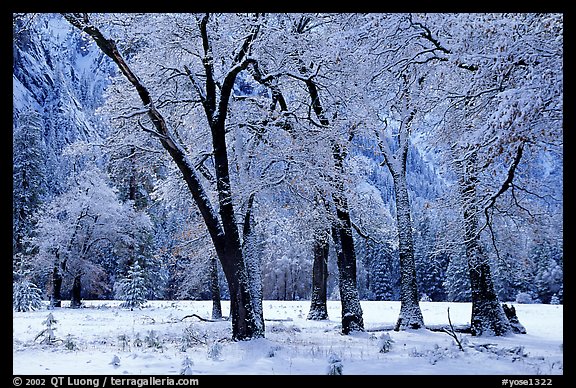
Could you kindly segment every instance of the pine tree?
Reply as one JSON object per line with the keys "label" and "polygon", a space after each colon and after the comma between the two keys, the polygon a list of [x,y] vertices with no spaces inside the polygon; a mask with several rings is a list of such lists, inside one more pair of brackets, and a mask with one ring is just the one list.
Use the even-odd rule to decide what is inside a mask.
{"label": "pine tree", "polygon": [[467,267],[464,256],[455,254],[451,255],[446,274],[446,278],[444,282],[444,287],[447,293],[447,300],[455,302],[469,302],[471,298],[470,281],[467,272]]}
{"label": "pine tree", "polygon": [[46,147],[43,136],[42,120],[39,113],[31,109],[21,113],[17,120],[13,135],[13,245],[14,253],[26,253],[25,241],[26,237],[30,237],[34,228],[33,215],[39,207],[46,192]]}
{"label": "pine tree", "polygon": [[329,365],[328,366],[327,375],[342,375],[343,373],[343,366],[341,357],[335,354],[330,354],[328,361]]}
{"label": "pine tree", "polygon": [[25,279],[23,279],[13,284],[13,310],[19,312],[24,312],[37,310],[42,307],[42,292],[35,284]]}
{"label": "pine tree", "polygon": [[378,257],[375,257],[371,262],[371,278],[370,287],[375,300],[398,300],[399,294],[398,296],[399,278],[398,269],[395,265],[395,261],[389,246],[381,247]]}
{"label": "pine tree", "polygon": [[58,321],[54,317],[52,313],[49,313],[45,321],[41,322],[46,326],[35,338],[35,341],[42,337],[41,342],[42,344],[53,345],[58,341],[55,335],[54,331],[56,330],[55,325]]}
{"label": "pine tree", "polygon": [[120,297],[125,300],[121,305],[121,307],[132,309],[140,307],[147,302],[145,297],[147,292],[143,271],[137,261],[135,261],[128,271],[128,276],[120,282]]}

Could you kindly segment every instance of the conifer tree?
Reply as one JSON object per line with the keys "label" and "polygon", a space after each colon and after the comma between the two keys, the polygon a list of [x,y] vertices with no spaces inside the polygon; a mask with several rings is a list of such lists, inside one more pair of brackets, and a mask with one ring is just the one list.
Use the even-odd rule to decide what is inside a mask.
{"label": "conifer tree", "polygon": [[131,309],[140,307],[148,301],[145,298],[147,291],[145,284],[145,278],[142,269],[137,261],[134,262],[128,271],[128,276],[121,281],[119,293],[124,302],[120,306]]}

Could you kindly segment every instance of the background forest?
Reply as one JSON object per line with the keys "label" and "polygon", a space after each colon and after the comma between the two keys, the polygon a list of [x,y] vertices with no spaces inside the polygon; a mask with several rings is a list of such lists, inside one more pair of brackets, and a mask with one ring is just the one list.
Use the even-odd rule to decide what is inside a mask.
{"label": "background forest", "polygon": [[[165,300],[230,298],[229,280],[219,260],[218,235],[206,226],[210,215],[197,205],[201,199],[220,214],[228,242],[236,229],[247,267],[257,265],[248,282],[266,300],[313,300],[313,265],[318,257],[326,259],[326,298],[341,299],[345,267],[354,271],[359,300],[400,300],[412,251],[418,301],[471,301],[468,250],[470,220],[475,220],[474,239],[485,255],[499,300],[550,304],[563,303],[563,16],[554,14],[238,14],[209,15],[169,14],[95,14],[90,16],[49,14],[15,14],[13,20],[13,269],[15,290],[34,288],[46,301],[58,286],[61,299],[110,299]],[[79,24],[98,26],[100,32],[114,39],[115,46],[154,102],[144,105],[143,92],[97,43],[94,31],[79,32]],[[354,256],[346,257],[346,226],[350,232]],[[194,196],[192,176],[197,178],[205,196]],[[218,138],[224,142],[227,159],[220,158]],[[162,117],[169,130],[161,133],[158,118]],[[354,257],[354,268],[337,264]],[[175,163],[176,153],[187,156],[181,164]],[[403,242],[412,240],[411,252]]]}

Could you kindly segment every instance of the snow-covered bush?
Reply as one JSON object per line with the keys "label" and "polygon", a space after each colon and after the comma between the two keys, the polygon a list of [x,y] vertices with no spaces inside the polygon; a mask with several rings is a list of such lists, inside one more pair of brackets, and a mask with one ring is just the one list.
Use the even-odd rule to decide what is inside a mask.
{"label": "snow-covered bush", "polygon": [[150,330],[144,339],[144,342],[147,346],[148,347],[156,349],[162,349],[163,345],[161,340],[158,335],[154,330]]}
{"label": "snow-covered bush", "polygon": [[394,341],[391,337],[389,333],[384,333],[380,336],[378,344],[380,354],[381,353],[388,353],[390,350]]}
{"label": "snow-covered bush", "polygon": [[532,297],[529,293],[523,292],[519,292],[516,296],[516,303],[521,304],[533,304],[534,302],[533,298]]}
{"label": "snow-covered bush", "polygon": [[122,349],[122,351],[125,351],[130,348],[130,341],[129,337],[125,334],[122,334],[118,336],[119,343]]}
{"label": "snow-covered bush", "polygon": [[328,359],[328,364],[329,362],[327,374],[330,375],[342,375],[343,373],[343,365],[339,356],[335,354],[331,354]]}
{"label": "snow-covered bush", "polygon": [[209,346],[208,351],[208,358],[214,361],[218,361],[221,359],[222,349],[222,345],[218,342],[214,342],[213,344]]}
{"label": "snow-covered bush", "polygon": [[193,373],[192,369],[193,363],[194,362],[188,358],[190,357],[186,356],[181,365],[182,367],[182,369],[180,371],[180,375],[192,375]]}
{"label": "snow-covered bush", "polygon": [[182,336],[181,337],[181,351],[185,351],[189,348],[191,348],[197,345],[205,345],[207,342],[207,333],[202,333],[196,329],[194,325],[190,324],[187,328],[185,328]]}
{"label": "snow-covered bush", "polygon": [[559,305],[560,303],[559,297],[555,294],[551,297],[550,304],[555,305]]}
{"label": "snow-covered bush", "polygon": [[78,350],[78,347],[71,334],[68,334],[65,339],[63,343],[66,349],[73,351]]}
{"label": "snow-covered bush", "polygon": [[37,310],[42,307],[42,292],[36,285],[26,280],[22,280],[13,284],[13,310],[19,312],[24,312]]}
{"label": "snow-covered bush", "polygon": [[426,358],[430,364],[435,365],[439,361],[446,358],[456,358],[460,356],[460,349],[454,346],[446,347],[442,347],[435,343],[432,348],[428,348],[423,350],[418,350],[417,348],[413,348],[409,354],[412,357],[419,357]]}
{"label": "snow-covered bush", "polygon": [[116,355],[114,355],[112,360],[109,364],[114,366],[114,368],[118,368],[120,365],[120,358]]}
{"label": "snow-covered bush", "polygon": [[420,299],[420,302],[430,302],[432,301],[430,297],[427,294],[423,293]]}
{"label": "snow-covered bush", "polygon": [[274,346],[270,346],[267,351],[266,356],[270,358],[275,357],[277,352],[280,350],[281,350],[281,346],[277,345],[272,345]]}

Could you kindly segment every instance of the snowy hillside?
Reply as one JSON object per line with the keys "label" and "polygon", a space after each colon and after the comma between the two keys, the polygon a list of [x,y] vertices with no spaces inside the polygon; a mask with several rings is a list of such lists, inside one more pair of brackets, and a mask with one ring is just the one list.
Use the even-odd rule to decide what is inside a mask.
{"label": "snowy hillside", "polygon": [[[195,314],[204,318],[210,317],[211,301],[149,302],[146,308],[132,311],[117,307],[121,302],[109,301],[86,301],[86,308],[45,310],[14,314],[13,353],[13,374],[39,374],[175,375],[181,372],[183,360],[187,357],[193,362],[191,367],[194,375],[233,374],[267,375],[278,374],[300,375],[305,374],[326,375],[329,357],[333,354],[341,359],[344,375],[563,375],[563,306],[554,305],[515,305],[520,321],[527,330],[527,334],[502,337],[471,337],[467,334],[461,334],[464,351],[460,350],[453,339],[445,333],[425,330],[398,332],[387,330],[393,325],[400,307],[398,302],[362,301],[367,332],[344,336],[339,332],[340,302],[330,301],[328,307],[329,321],[306,321],[309,302],[263,301],[266,320],[266,338],[249,341],[230,342],[230,325],[228,321],[204,322],[190,315]],[[427,326],[447,324],[447,307],[454,326],[469,324],[471,304],[465,303],[422,302],[422,310]],[[51,345],[41,343],[44,336],[36,337],[47,326],[43,323],[50,312],[58,322],[54,324],[56,341]],[[389,352],[380,352],[385,332],[392,340]],[[119,365],[111,365],[114,355],[120,359]],[[228,315],[228,303],[224,303],[224,315]]]}

